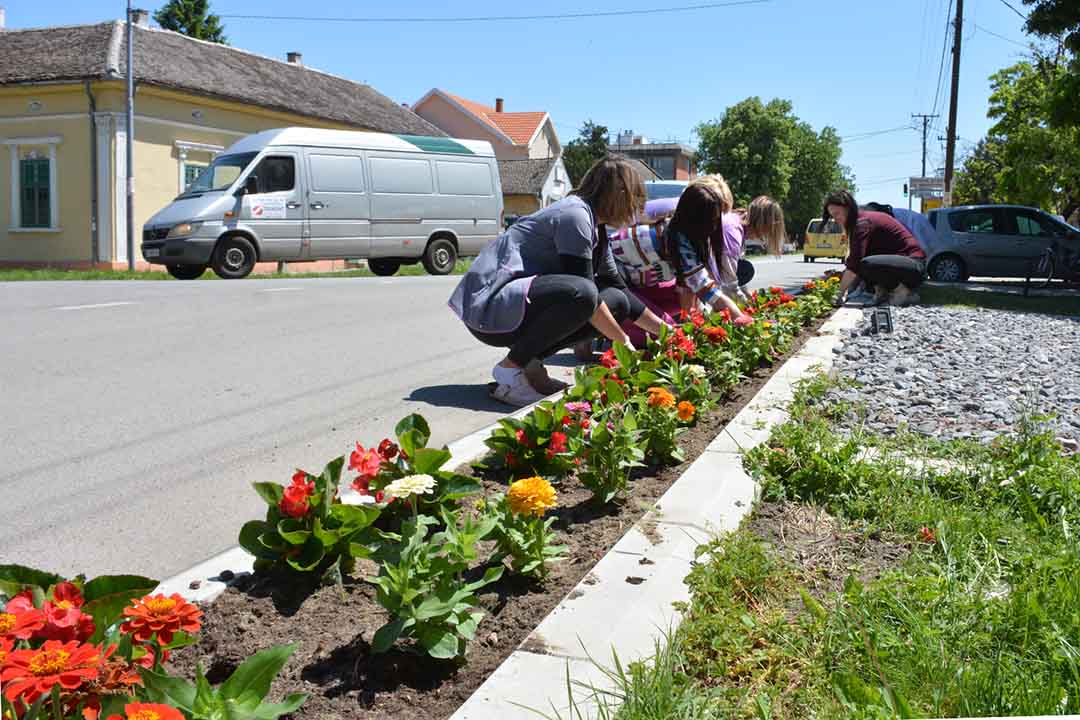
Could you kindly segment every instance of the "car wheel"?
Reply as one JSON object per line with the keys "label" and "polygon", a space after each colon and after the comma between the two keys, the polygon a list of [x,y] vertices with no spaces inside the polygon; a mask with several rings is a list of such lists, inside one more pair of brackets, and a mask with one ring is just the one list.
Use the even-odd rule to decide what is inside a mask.
{"label": "car wheel", "polygon": [[931,263],[928,273],[931,280],[942,282],[953,282],[957,283],[966,281],[967,277],[967,272],[966,267],[962,259],[956,255],[948,254],[937,256]]}
{"label": "car wheel", "polygon": [[811,262],[810,261],[809,257],[804,255],[803,260],[804,264],[807,263]]}
{"label": "car wheel", "polygon": [[234,235],[222,239],[218,242],[211,260],[211,266],[215,273],[223,279],[240,279],[246,277],[253,269],[257,259],[255,249],[251,242],[241,235]]}
{"label": "car wheel", "polygon": [[370,258],[367,262],[369,268],[376,276],[393,276],[398,270],[401,264],[398,260],[386,258]]}
{"label": "car wheel", "polygon": [[207,265],[167,265],[166,270],[173,278],[181,280],[193,280],[197,279],[203,275],[207,269]]}
{"label": "car wheel", "polygon": [[429,242],[422,259],[423,266],[430,275],[446,275],[453,271],[457,258],[457,250],[452,241],[446,238],[435,238]]}

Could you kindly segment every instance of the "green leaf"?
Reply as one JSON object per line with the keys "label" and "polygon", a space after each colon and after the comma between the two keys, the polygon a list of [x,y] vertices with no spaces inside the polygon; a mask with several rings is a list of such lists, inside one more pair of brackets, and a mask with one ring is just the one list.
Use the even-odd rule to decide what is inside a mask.
{"label": "green leaf", "polygon": [[275,720],[282,715],[288,714],[296,711],[306,700],[308,696],[303,693],[296,693],[290,695],[286,698],[284,703],[279,704],[263,703],[255,710],[254,717],[258,720]]}
{"label": "green leaf", "polygon": [[481,482],[476,478],[455,474],[439,478],[439,501],[455,501],[482,491],[483,487]]}
{"label": "green leaf", "polygon": [[452,456],[450,452],[445,449],[422,448],[417,449],[409,455],[414,471],[419,474],[426,474],[433,475],[440,470],[443,465],[450,460]]}
{"label": "green leaf", "polygon": [[102,576],[92,580],[84,586],[84,597],[87,601],[82,608],[82,612],[92,616],[96,627],[89,642],[96,643],[102,640],[110,627],[121,617],[123,609],[134,599],[152,592],[158,585],[157,581],[139,576],[125,576]]}
{"label": "green leaf", "polygon": [[456,657],[460,654],[463,644],[454,631],[443,626],[436,625],[418,630],[418,639],[420,643],[428,652],[431,657],[438,659],[451,659]]}
{"label": "green leaf", "polygon": [[373,505],[352,505],[336,504],[331,509],[331,517],[340,522],[341,526],[340,530],[342,534],[347,535],[368,527],[380,517],[381,510]]}
{"label": "green leaf", "polygon": [[625,402],[626,396],[621,386],[613,381],[610,380],[605,383],[605,390],[607,393],[609,402],[613,404],[619,404]]}
{"label": "green leaf", "polygon": [[313,536],[319,540],[325,546],[332,546],[338,542],[339,535],[336,531],[328,530],[324,528],[320,518],[316,517],[313,524]]}
{"label": "green leaf", "polygon": [[251,484],[256,492],[269,506],[278,507],[283,497],[284,487],[278,483],[266,482],[257,482]]}
{"label": "green leaf", "polygon": [[306,542],[311,535],[311,531],[307,529],[306,525],[302,520],[294,518],[282,518],[277,525],[277,531],[282,538],[291,544],[298,545]]}
{"label": "green leaf", "polygon": [[194,716],[201,718],[222,718],[225,711],[223,705],[223,698],[218,695],[210,685],[202,671],[201,667],[198,667],[196,675],[195,695],[191,707],[191,711]]}
{"label": "green leaf", "polygon": [[636,416],[632,411],[628,410],[625,414],[622,421],[623,427],[630,431],[634,431],[638,430],[639,426]]}
{"label": "green leaf", "polygon": [[535,426],[539,431],[544,432],[550,431],[554,426],[554,419],[551,411],[543,408],[536,408],[532,414],[532,419]]}
{"label": "green leaf", "polygon": [[254,698],[260,701],[268,694],[273,679],[284,666],[297,647],[296,643],[276,646],[257,652],[242,663],[220,687],[219,692],[223,698],[243,701],[242,698]]}
{"label": "green leaf", "polygon": [[406,452],[411,460],[417,449],[425,447],[431,435],[431,431],[425,419],[418,414],[412,414],[399,421],[395,428],[395,433],[398,437],[399,444]]}
{"label": "green leaf", "polygon": [[245,523],[242,527],[238,539],[239,545],[249,553],[257,558],[272,560],[277,559],[277,554],[263,544],[260,538],[272,527],[265,522],[256,520]]}
{"label": "green leaf", "polygon": [[396,619],[382,626],[375,634],[372,640],[371,649],[373,653],[383,653],[390,649],[404,630],[405,619],[401,618]]}
{"label": "green leaf", "polygon": [[622,343],[614,343],[612,347],[613,347],[615,355],[620,365],[625,368],[630,368],[633,363],[633,354],[627,346]]}
{"label": "green leaf", "polygon": [[44,589],[64,581],[62,576],[22,565],[9,564],[0,566],[0,594],[10,598],[17,594],[26,586],[35,586]]}
{"label": "green leaf", "polygon": [[299,557],[287,557],[287,563],[294,569],[303,572],[308,572],[316,568],[322,561],[325,555],[325,548],[322,542],[316,536],[311,536],[304,542]]}
{"label": "green leaf", "polygon": [[457,633],[466,640],[470,640],[474,637],[479,624],[484,616],[484,612],[468,613],[465,620],[459,623],[457,627]]}
{"label": "green leaf", "polygon": [[196,695],[196,688],[185,680],[143,668],[138,668],[149,700],[153,702],[172,705],[190,714],[193,708]]}

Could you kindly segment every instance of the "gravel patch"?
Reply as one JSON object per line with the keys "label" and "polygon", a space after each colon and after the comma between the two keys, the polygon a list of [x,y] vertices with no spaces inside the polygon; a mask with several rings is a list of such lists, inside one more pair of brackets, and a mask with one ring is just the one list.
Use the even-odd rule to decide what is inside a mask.
{"label": "gravel patch", "polygon": [[[941,440],[960,439],[989,440],[1015,431],[1023,415],[1055,415],[1048,423],[1057,437],[1080,439],[1080,319],[979,309],[916,306],[892,309],[894,333],[869,335],[869,317],[836,348],[836,369],[842,377],[854,380],[861,387],[830,390],[827,400],[859,403],[866,406],[865,429],[881,434],[891,434],[901,427]],[[848,429],[860,419],[850,418],[844,421]]]}

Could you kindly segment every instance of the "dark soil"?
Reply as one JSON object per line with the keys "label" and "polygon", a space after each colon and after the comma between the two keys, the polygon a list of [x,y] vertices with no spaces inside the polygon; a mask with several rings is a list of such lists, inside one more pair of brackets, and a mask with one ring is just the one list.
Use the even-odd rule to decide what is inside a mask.
{"label": "dark soil", "polygon": [[[207,609],[198,644],[177,652],[171,663],[173,672],[193,678],[196,663],[201,663],[212,682],[221,682],[245,657],[276,644],[298,643],[297,650],[272,686],[271,699],[277,702],[290,692],[306,692],[310,697],[294,717],[327,720],[350,718],[382,718],[436,720],[449,717],[572,589],[587,575],[594,565],[653,504],[756,393],[788,355],[754,373],[679,438],[688,462],[678,466],[637,471],[624,504],[599,508],[590,501],[590,493],[573,477],[558,485],[557,541],[567,546],[566,560],[555,565],[543,586],[506,573],[501,581],[486,587],[481,602],[488,613],[468,651],[466,662],[459,666],[401,651],[372,656],[367,643],[388,618],[374,598],[374,589],[360,579],[346,578],[343,593],[335,587],[298,587],[294,579],[244,575]],[[803,331],[795,340],[789,355],[815,334],[823,319]],[[360,563],[354,578],[376,573],[373,565]],[[505,492],[505,484],[484,479],[487,491]]]}
{"label": "dark soil", "polygon": [[864,532],[848,527],[840,520],[828,514],[823,508],[794,502],[761,502],[756,507],[746,527],[752,533],[763,540],[786,561],[799,570],[808,592],[819,600],[842,591],[846,579],[852,575],[864,583],[877,578],[884,572],[901,564],[911,552],[911,546],[879,531]]}

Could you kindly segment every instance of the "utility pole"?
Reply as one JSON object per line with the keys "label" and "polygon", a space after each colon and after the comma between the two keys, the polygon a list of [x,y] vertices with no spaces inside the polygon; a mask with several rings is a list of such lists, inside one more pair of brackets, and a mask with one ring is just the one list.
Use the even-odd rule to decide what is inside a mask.
{"label": "utility pole", "polygon": [[922,119],[922,164],[921,177],[926,177],[927,138],[928,129],[930,120],[940,117],[938,114],[912,114],[913,119],[918,118]]}
{"label": "utility pole", "polygon": [[126,139],[126,243],[128,267],[129,271],[135,270],[134,245],[134,181],[133,158],[134,110],[133,34],[133,11],[130,0],[127,1],[127,22],[126,29],[127,51],[127,58]]}
{"label": "utility pole", "polygon": [[954,171],[955,149],[957,132],[956,123],[961,52],[963,13],[963,0],[956,0],[956,14],[954,28],[954,36],[952,78],[946,152],[943,206],[947,207],[951,206],[952,196],[952,183]]}

